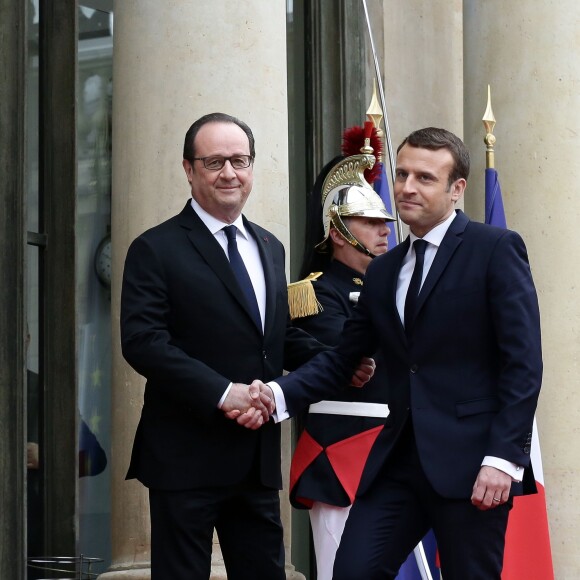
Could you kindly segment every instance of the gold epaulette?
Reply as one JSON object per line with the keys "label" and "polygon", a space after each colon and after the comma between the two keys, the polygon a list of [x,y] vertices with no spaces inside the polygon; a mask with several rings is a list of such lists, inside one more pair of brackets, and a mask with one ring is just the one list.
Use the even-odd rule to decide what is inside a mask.
{"label": "gold epaulette", "polygon": [[317,314],[324,309],[317,299],[312,282],[321,276],[322,272],[310,273],[305,279],[288,284],[288,294],[289,310],[291,319],[300,318]]}

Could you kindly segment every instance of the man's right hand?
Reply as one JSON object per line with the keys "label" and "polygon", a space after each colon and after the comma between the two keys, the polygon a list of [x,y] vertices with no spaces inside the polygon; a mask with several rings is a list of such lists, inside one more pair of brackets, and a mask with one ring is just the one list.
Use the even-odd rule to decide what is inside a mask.
{"label": "man's right hand", "polygon": [[[269,420],[269,416],[274,410],[273,396],[270,389],[265,385],[259,381],[254,381],[251,386],[240,383],[233,383],[231,388],[222,406],[222,410],[229,419],[234,419],[241,425],[250,429],[256,429],[260,427]],[[256,383],[260,383],[265,387],[262,390]]]}
{"label": "man's right hand", "polygon": [[254,380],[249,388],[251,395],[256,396],[254,395],[259,394],[261,401],[267,406],[270,415],[273,414],[276,408],[275,402],[275,398],[272,389],[268,385],[259,380]]}
{"label": "man's right hand", "polygon": [[249,393],[253,400],[259,401],[267,408],[268,415],[265,420],[256,407],[252,407],[246,412],[239,415],[236,419],[239,424],[247,428],[254,429],[261,427],[263,423],[269,420],[269,415],[275,412],[275,403],[273,393],[269,386],[258,380],[254,380],[249,388]]}

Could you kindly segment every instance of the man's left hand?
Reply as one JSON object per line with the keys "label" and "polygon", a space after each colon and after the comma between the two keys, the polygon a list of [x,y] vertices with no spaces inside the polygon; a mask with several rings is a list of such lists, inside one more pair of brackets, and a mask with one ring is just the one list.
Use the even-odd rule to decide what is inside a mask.
{"label": "man's left hand", "polygon": [[510,475],[500,470],[490,466],[482,466],[479,472],[474,485],[471,500],[472,504],[482,511],[493,509],[507,502],[510,494],[512,479]]}

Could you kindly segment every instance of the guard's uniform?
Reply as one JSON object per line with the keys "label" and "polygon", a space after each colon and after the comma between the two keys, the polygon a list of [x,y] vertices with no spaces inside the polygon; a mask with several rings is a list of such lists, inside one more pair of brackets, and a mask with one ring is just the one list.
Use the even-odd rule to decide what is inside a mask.
{"label": "guard's uniform", "polygon": [[[388,409],[386,405],[387,396],[386,370],[381,359],[375,358],[377,366],[374,377],[362,388],[349,387],[334,399],[348,404],[335,406],[328,400],[311,406],[311,411],[327,409],[341,414],[330,414],[322,412],[309,412],[305,419],[305,426],[292,459],[290,481],[290,498],[293,506],[299,508],[310,508],[315,501],[343,507],[352,503],[367,455],[385,420]],[[326,272],[313,283],[316,297],[324,309],[317,314],[297,319],[293,322],[325,344],[333,345],[337,343],[344,324],[354,308],[363,282],[360,274],[340,262],[333,260]],[[373,402],[378,405],[366,405]]]}

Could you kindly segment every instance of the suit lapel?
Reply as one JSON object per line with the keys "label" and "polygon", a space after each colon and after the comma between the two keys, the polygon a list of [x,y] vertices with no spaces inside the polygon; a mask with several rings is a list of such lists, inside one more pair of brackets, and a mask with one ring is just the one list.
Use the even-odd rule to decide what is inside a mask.
{"label": "suit lapel", "polygon": [[438,281],[450,262],[453,255],[463,240],[462,235],[469,220],[465,214],[458,210],[457,215],[448,229],[436,254],[435,258],[424,282],[418,297],[416,319],[420,314],[421,309]]}
{"label": "suit lapel", "polygon": [[179,214],[178,219],[181,226],[188,230],[187,235],[201,257],[208,265],[222,282],[232,297],[245,311],[256,327],[254,320],[241,290],[224,251],[213,235],[207,228],[188,202],[183,211]]}
{"label": "suit lapel", "polygon": [[259,234],[251,223],[244,217],[244,225],[256,241],[258,246],[264,273],[266,293],[266,302],[264,328],[264,336],[271,330],[271,326],[275,318],[276,292],[276,282],[274,269],[274,265],[271,247],[268,236]]}

